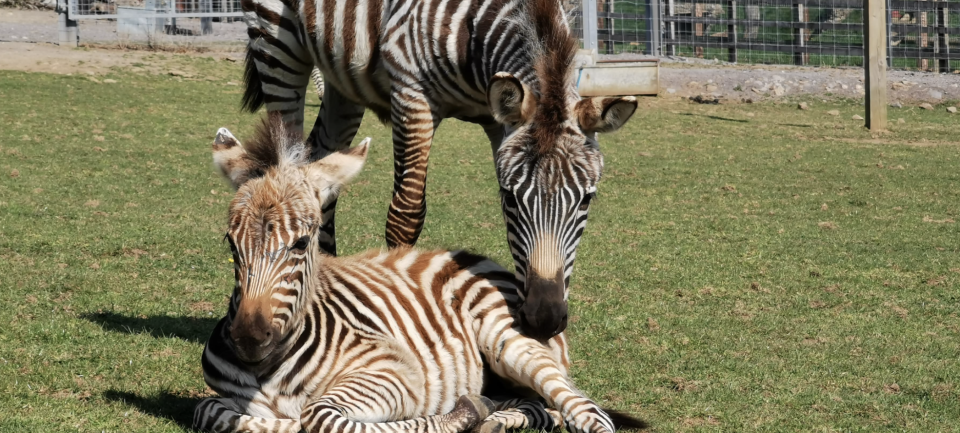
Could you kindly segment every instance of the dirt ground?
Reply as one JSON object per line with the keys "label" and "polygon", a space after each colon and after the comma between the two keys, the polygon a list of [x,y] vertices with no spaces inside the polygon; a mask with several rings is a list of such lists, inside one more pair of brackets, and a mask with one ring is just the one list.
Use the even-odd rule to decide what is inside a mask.
{"label": "dirt ground", "polygon": [[[701,96],[718,99],[723,103],[737,103],[751,101],[787,99],[803,96],[821,98],[863,98],[863,70],[858,68],[819,68],[813,67],[732,65],[692,59],[677,59],[665,58],[662,63],[660,75],[660,97],[673,98]],[[139,64],[151,51],[118,49],[138,42],[134,39],[116,35],[116,21],[100,20],[82,20],[79,27],[81,42],[90,46],[80,49],[62,49],[57,46],[57,16],[53,11],[31,11],[0,9],[0,69],[37,72],[98,74],[112,67]],[[888,96],[891,104],[913,105],[925,102],[933,104],[960,100],[960,74],[953,73],[943,74],[910,71],[892,70],[888,72]],[[246,37],[244,24],[240,22],[214,24],[214,34],[205,36],[165,35],[150,42],[162,49],[238,60]],[[194,22],[180,19],[178,25],[187,31]]]}

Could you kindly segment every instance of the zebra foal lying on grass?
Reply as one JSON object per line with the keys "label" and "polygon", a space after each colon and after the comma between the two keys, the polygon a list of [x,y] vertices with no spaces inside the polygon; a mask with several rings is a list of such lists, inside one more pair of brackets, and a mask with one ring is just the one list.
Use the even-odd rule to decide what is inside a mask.
{"label": "zebra foal lying on grass", "polygon": [[[455,433],[473,428],[490,433],[509,428],[551,429],[563,423],[573,433],[613,433],[617,423],[576,388],[566,372],[569,364],[564,333],[541,342],[521,335],[515,325],[516,281],[514,275],[486,258],[463,252],[438,251],[422,252],[407,248],[343,258],[325,255],[319,247],[315,229],[323,223],[322,207],[336,198],[342,186],[359,172],[366,158],[368,138],[360,145],[308,163],[300,137],[287,132],[277,116],[262,125],[255,140],[243,147],[225,128],[219,131],[213,146],[214,161],[238,190],[229,210],[227,238],[234,257],[236,283],[226,317],[217,324],[201,357],[205,380],[221,397],[201,400],[194,413],[195,429],[220,432],[258,432]],[[493,395],[495,383],[510,383],[495,391],[511,397],[539,394],[553,410],[544,409],[539,400],[511,398],[494,405],[479,393]],[[638,427],[643,423],[627,416],[614,414],[621,426]]]}

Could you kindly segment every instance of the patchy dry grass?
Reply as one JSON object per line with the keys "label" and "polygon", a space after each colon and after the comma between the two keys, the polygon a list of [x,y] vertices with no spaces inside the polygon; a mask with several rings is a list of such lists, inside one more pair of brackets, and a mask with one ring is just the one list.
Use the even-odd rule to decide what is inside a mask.
{"label": "patchy dry grass", "polygon": [[[891,110],[892,132],[872,135],[849,117],[862,109],[852,101],[814,102],[806,112],[785,104],[704,106],[644,99],[639,113],[623,133],[601,137],[606,159],[605,174],[573,277],[570,332],[578,384],[606,405],[638,412],[661,431],[860,430],[949,431],[960,423],[959,223],[960,211],[960,154],[955,115],[909,109]],[[208,394],[201,377],[199,355],[232,287],[228,248],[221,241],[230,189],[210,169],[209,143],[217,127],[226,126],[244,136],[255,117],[238,113],[239,87],[222,84],[240,77],[238,64],[170,55],[164,59],[206,81],[118,70],[104,77],[118,83],[98,83],[79,77],[0,72],[0,293],[0,431],[183,431],[197,400]],[[428,220],[422,238],[423,247],[467,247],[509,264],[489,149],[479,128],[448,120],[439,131],[431,165]],[[368,169],[341,199],[340,248],[345,254],[380,247],[391,182],[390,130],[369,120],[360,132],[374,138]]]}

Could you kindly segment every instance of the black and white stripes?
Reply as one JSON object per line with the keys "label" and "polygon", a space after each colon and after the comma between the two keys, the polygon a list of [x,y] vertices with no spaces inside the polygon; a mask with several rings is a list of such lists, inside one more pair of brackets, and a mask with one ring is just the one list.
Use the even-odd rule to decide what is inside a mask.
{"label": "black and white stripes", "polygon": [[[517,197],[541,197],[540,205],[524,204],[527,215],[511,219],[507,209],[504,213],[526,305],[521,311],[523,330],[533,337],[546,338],[565,329],[567,283],[586,213],[571,218],[600,178],[600,152],[596,149],[595,132],[614,130],[623,124],[637,107],[634,98],[579,99],[571,73],[577,43],[571,36],[559,0],[242,0],[250,36],[244,105],[253,111],[265,103],[269,112],[279,113],[290,128],[299,130],[303,123],[305,88],[315,64],[324,74],[324,99],[308,141],[313,159],[350,146],[366,107],[393,125],[394,187],[385,230],[386,243],[391,247],[416,244],[427,212],[425,195],[428,159],[435,131],[443,119],[453,117],[480,124],[492,142],[501,187]],[[329,205],[329,217],[318,232],[321,249],[335,255],[334,204]],[[530,180],[522,185],[509,182],[513,173],[522,173]],[[544,263],[546,275],[529,263]],[[561,279],[552,267],[562,262]]]}

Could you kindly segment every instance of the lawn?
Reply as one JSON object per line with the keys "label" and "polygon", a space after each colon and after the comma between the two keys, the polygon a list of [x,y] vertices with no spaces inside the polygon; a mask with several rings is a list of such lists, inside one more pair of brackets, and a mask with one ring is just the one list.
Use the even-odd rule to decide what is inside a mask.
{"label": "lawn", "polygon": [[[647,98],[624,131],[601,137],[606,167],[572,280],[570,340],[577,385],[606,406],[633,411],[662,431],[956,431],[960,425],[960,145],[957,118],[943,110],[891,109],[892,132],[872,135],[850,116],[863,112],[858,102],[810,100],[810,111],[776,103],[709,106]],[[239,111],[239,65],[207,58],[166,55],[149,60],[191,71],[202,80],[117,70],[98,83],[82,77],[0,71],[0,301],[0,431],[180,432],[187,429],[195,402],[207,394],[199,362],[203,342],[224,310],[233,280],[228,246],[222,240],[231,190],[212,169],[209,146],[217,127],[226,126],[243,139],[257,118]],[[430,172],[428,216],[420,246],[472,249],[510,265],[488,143],[478,127],[447,120],[438,131]],[[390,131],[370,117],[359,132],[374,139],[367,169],[342,196],[337,220],[341,255],[381,247],[392,174]],[[308,107],[308,118],[318,109],[314,98]]]}

